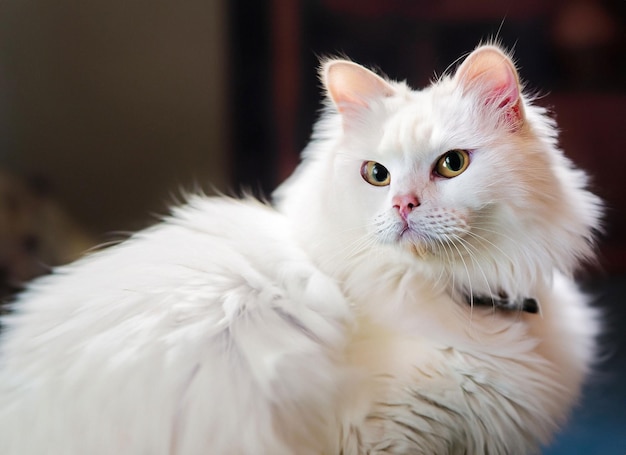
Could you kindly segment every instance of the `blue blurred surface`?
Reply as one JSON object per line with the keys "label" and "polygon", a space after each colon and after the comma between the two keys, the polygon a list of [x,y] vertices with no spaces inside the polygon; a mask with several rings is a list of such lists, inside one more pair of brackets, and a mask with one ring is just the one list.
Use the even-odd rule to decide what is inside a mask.
{"label": "blue blurred surface", "polygon": [[599,297],[597,304],[604,316],[606,334],[602,340],[606,358],[599,366],[597,372],[586,387],[582,402],[575,410],[567,427],[557,437],[553,444],[543,450],[543,455],[626,455],[626,277],[613,277],[591,286],[591,292]]}

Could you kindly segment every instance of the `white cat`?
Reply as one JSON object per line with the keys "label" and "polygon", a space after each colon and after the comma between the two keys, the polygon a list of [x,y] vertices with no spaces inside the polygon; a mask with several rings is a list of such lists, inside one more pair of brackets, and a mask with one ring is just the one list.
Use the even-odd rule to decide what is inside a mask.
{"label": "white cat", "polygon": [[584,189],[587,178],[558,151],[555,126],[544,111],[522,95],[513,62],[496,46],[481,46],[464,61],[453,76],[445,76],[420,92],[387,80],[349,61],[328,60],[321,73],[330,100],[297,172],[276,193],[276,209],[255,201],[196,196],[162,223],[117,246],[92,255],[33,283],[16,301],[14,314],[6,318],[0,354],[0,451],[3,455],[164,454],[521,454],[535,452],[560,427],[577,399],[594,355],[597,317],[570,277],[580,261],[592,258],[592,235],[601,212],[599,200]]}

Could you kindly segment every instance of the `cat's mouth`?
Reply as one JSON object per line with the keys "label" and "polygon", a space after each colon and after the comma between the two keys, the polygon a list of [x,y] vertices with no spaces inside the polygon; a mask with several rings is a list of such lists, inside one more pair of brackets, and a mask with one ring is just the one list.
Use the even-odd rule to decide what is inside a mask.
{"label": "cat's mouth", "polygon": [[401,248],[409,250],[409,251],[419,257],[424,257],[433,255],[435,252],[434,243],[434,239],[432,239],[414,226],[411,226],[408,222],[404,222],[402,227],[399,231],[396,241]]}
{"label": "cat's mouth", "polygon": [[457,232],[446,232],[445,229],[429,229],[429,226],[423,226],[418,223],[405,223],[398,229],[395,243],[401,248],[409,251],[420,258],[433,257],[444,257],[448,259],[462,254],[466,249],[463,244],[467,243],[464,239],[467,231],[460,230]]}
{"label": "cat's mouth", "polygon": [[465,219],[450,212],[443,214],[435,212],[419,216],[399,217],[381,217],[377,227],[376,235],[383,243],[392,244],[421,258],[428,257],[444,257],[448,260],[461,254],[468,249],[468,241],[465,239],[469,231],[469,227]]}

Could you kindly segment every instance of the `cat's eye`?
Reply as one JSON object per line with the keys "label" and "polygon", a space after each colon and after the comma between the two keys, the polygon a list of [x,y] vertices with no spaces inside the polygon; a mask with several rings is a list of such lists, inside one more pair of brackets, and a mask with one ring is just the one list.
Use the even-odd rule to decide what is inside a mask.
{"label": "cat's eye", "polygon": [[361,175],[365,181],[372,185],[377,186],[386,186],[390,184],[390,174],[388,170],[382,165],[374,161],[365,161],[361,167]]}
{"label": "cat's eye", "polygon": [[447,152],[438,159],[435,168],[435,172],[439,175],[445,178],[452,178],[457,176],[464,172],[469,165],[470,159],[467,151],[460,149],[455,149]]}

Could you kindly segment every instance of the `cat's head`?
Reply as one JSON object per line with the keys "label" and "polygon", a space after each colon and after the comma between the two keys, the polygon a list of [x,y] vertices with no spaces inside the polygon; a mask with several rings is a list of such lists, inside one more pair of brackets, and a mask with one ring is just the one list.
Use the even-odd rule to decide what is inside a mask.
{"label": "cat's head", "polygon": [[543,110],[524,98],[515,66],[509,57],[497,46],[481,46],[468,56],[452,76],[444,76],[422,91],[411,90],[403,83],[391,82],[357,64],[344,60],[327,60],[321,70],[330,105],[316,128],[316,137],[308,148],[301,168],[277,194],[284,210],[303,222],[302,233],[320,252],[326,243],[339,261],[357,256],[374,258],[393,257],[392,251],[408,252],[419,262],[442,268],[457,282],[483,289],[503,288],[507,292],[516,293],[518,284],[530,285],[539,275],[549,276],[553,267],[569,274],[582,258],[591,257],[592,230],[597,226],[600,208],[597,198],[585,190],[586,176],[574,168],[557,148],[555,126]]}

